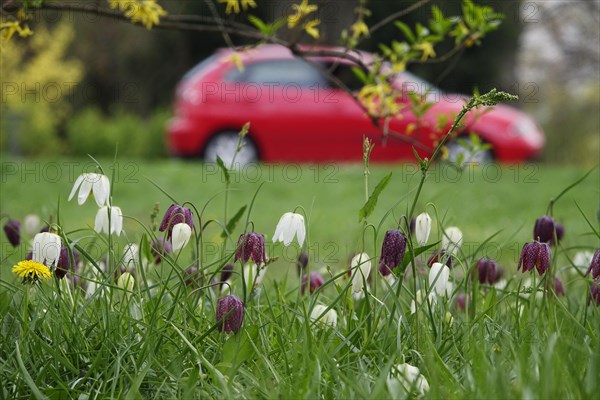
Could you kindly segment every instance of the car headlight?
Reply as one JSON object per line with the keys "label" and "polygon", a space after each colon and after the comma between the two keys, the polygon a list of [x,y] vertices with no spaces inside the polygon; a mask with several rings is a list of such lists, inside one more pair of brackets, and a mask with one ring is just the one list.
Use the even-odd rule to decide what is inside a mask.
{"label": "car headlight", "polygon": [[527,118],[523,118],[513,125],[513,132],[519,136],[526,138],[534,135],[539,131],[536,125],[531,119]]}
{"label": "car headlight", "polygon": [[513,124],[512,129],[512,133],[517,136],[522,138],[525,141],[534,146],[539,146],[543,145],[544,140],[540,130],[537,125],[532,119],[528,118],[523,118]]}

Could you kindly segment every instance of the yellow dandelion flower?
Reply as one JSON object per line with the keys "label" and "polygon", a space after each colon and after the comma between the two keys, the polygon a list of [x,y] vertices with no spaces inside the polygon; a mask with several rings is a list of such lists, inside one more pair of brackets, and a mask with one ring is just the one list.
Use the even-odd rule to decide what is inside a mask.
{"label": "yellow dandelion flower", "polygon": [[351,26],[351,29],[353,33],[352,35],[354,39],[358,39],[362,36],[367,37],[369,36],[369,31],[368,26],[364,23],[365,22],[361,20],[356,22]]}
{"label": "yellow dandelion flower", "polygon": [[23,279],[24,282],[34,282],[40,278],[49,279],[51,275],[50,269],[45,265],[41,263],[31,260],[23,260],[12,267],[12,272],[16,274]]}
{"label": "yellow dandelion flower", "polygon": [[292,28],[299,24],[299,22],[303,19],[309,14],[318,10],[318,6],[314,5],[309,5],[307,0],[302,0],[301,4],[296,4],[292,5],[292,10],[293,8],[294,13],[287,18],[289,28]]}
{"label": "yellow dandelion flower", "polygon": [[319,31],[316,27],[320,24],[320,20],[316,19],[314,20],[309,21],[304,25],[304,29],[306,32],[308,34],[315,39],[319,39]]}

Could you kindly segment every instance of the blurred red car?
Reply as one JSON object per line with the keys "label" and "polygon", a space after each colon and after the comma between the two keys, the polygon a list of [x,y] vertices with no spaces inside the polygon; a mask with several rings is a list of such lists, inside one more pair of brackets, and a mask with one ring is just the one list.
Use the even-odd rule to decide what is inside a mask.
{"label": "blurred red car", "polygon": [[[218,154],[227,164],[231,160],[238,144],[238,132],[246,122],[252,123],[242,151],[236,156],[236,162],[243,164],[256,161],[275,162],[362,161],[362,142],[365,135],[375,143],[371,161],[388,162],[414,158],[412,145],[401,139],[407,138],[420,143],[417,149],[422,157],[430,155],[439,139],[446,133],[454,117],[464,105],[465,96],[446,93],[407,72],[398,74],[393,82],[393,88],[402,91],[401,101],[406,102],[398,116],[391,119],[389,128],[401,135],[384,137],[382,128],[375,125],[353,96],[328,79],[327,71],[351,90],[358,92],[363,85],[351,68],[357,66],[346,59],[331,57],[316,57],[305,60],[294,56],[289,49],[275,45],[266,45],[238,53],[244,68],[236,67],[231,49],[220,50],[188,72],[176,88],[175,115],[168,123],[167,140],[171,154],[188,157],[200,156],[207,161],[215,161]],[[520,162],[536,157],[545,143],[543,133],[531,118],[517,109],[499,104],[492,110],[477,110],[467,115],[461,131],[462,139],[448,142],[448,156],[452,159],[474,158],[478,161]],[[408,91],[418,94],[433,104],[419,119],[411,109]],[[474,154],[469,154],[469,133],[474,133],[489,147]],[[352,52],[367,65],[372,61],[372,54]]]}

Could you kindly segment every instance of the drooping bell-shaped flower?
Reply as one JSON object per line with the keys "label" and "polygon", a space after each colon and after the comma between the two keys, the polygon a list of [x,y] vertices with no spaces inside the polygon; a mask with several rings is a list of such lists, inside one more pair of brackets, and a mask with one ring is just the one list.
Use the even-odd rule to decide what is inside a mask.
{"label": "drooping bell-shaped flower", "polygon": [[48,232],[36,234],[33,240],[32,256],[32,260],[44,264],[49,267],[57,265],[59,261],[61,253],[62,243],[61,237],[56,234]]}
{"label": "drooping bell-shaped flower", "polygon": [[172,252],[172,246],[170,241],[160,237],[152,241],[151,246],[151,252],[154,257],[154,263],[157,264],[161,263],[162,259],[168,254]]}
{"label": "drooping bell-shaped flower", "polygon": [[565,231],[564,226],[564,225],[557,222],[555,222],[556,243],[555,244],[555,239],[553,235],[552,237],[548,243],[552,246],[556,244],[561,243],[560,242],[564,236]]}
{"label": "drooping bell-shaped flower", "polygon": [[337,312],[332,308],[327,311],[327,306],[320,304],[315,304],[310,314],[310,320],[319,324],[324,327],[325,326],[329,326],[335,328],[337,324]]}
{"label": "drooping bell-shaped flower", "polygon": [[547,281],[547,287],[553,286],[549,284],[552,281],[554,283],[553,287],[554,293],[558,296],[564,296],[566,292],[564,286],[562,282],[558,277],[554,277],[550,282],[550,280]]}
{"label": "drooping bell-shaped flower", "polygon": [[171,239],[173,251],[177,251],[181,249],[186,246],[190,239],[192,232],[192,228],[186,223],[181,222],[173,226],[171,232],[172,234],[170,239]]}
{"label": "drooping bell-shaped flower", "polygon": [[412,299],[410,307],[411,314],[413,314],[417,311],[417,307],[420,307],[423,303],[425,301],[429,303],[429,304],[433,304],[437,302],[437,298],[435,293],[436,292],[430,291],[426,299],[424,296],[423,292],[420,288],[416,293],[416,304],[415,302],[415,298]]}
{"label": "drooping bell-shaped flower", "polygon": [[477,266],[477,270],[479,282],[481,285],[486,283],[492,285],[497,281],[497,272],[498,270],[497,261],[486,258],[479,259]]}
{"label": "drooping bell-shaped flower", "polygon": [[371,264],[370,257],[365,253],[360,253],[353,257],[351,262],[352,278],[352,293],[359,293],[363,291],[371,270]]}
{"label": "drooping bell-shaped flower", "polygon": [[555,223],[554,218],[544,215],[536,220],[534,225],[533,238],[534,240],[546,243],[554,239]]}
{"label": "drooping bell-shaped flower", "polygon": [[551,260],[551,251],[549,245],[546,243],[535,241],[526,243],[523,247],[520,257],[517,270],[521,269],[525,272],[532,270],[535,266],[540,276],[549,269]]}
{"label": "drooping bell-shaped flower", "polygon": [[445,250],[455,256],[462,244],[463,236],[462,232],[459,228],[455,227],[448,227],[444,232],[442,239],[442,249]]}
{"label": "drooping bell-shaped flower", "polygon": [[3,228],[7,238],[10,243],[14,248],[20,244],[21,236],[21,226],[18,220],[11,219],[6,222]]}
{"label": "drooping bell-shaped flower", "polygon": [[[164,215],[160,226],[158,231],[162,232],[167,231],[167,240],[171,240],[173,234],[173,230],[175,226],[179,224],[184,223],[188,225],[190,229],[190,233],[194,226],[193,214],[190,209],[176,204],[172,204],[167,210]],[[172,240],[173,250],[178,250],[175,245],[174,241]]]}
{"label": "drooping bell-shaped flower", "polygon": [[66,246],[62,246],[59,259],[54,270],[54,274],[58,279],[62,279],[66,274],[74,272],[80,260],[80,254],[73,249],[72,252],[73,259],[73,263],[71,265],[71,258],[69,255],[68,249]]}
{"label": "drooping bell-shaped flower", "polygon": [[221,288],[228,282],[231,277],[234,270],[234,265],[230,264],[227,264],[222,268],[220,278],[220,284]]}
{"label": "drooping bell-shaped flower", "polygon": [[244,282],[246,283],[248,291],[251,291],[255,288],[259,287],[266,274],[267,270],[267,266],[263,264],[259,266],[253,262],[247,262],[243,267],[242,273]]}
{"label": "drooping bell-shaped flower", "polygon": [[306,236],[306,230],[304,222],[304,217],[300,214],[290,212],[286,212],[280,219],[276,227],[273,237],[273,242],[281,241],[285,246],[289,246],[296,235],[301,248],[303,244]]}
{"label": "drooping bell-shaped flower", "polygon": [[419,396],[423,396],[430,388],[426,378],[420,373],[420,369],[409,364],[405,363],[404,364],[396,365],[391,369],[386,381],[387,387],[392,398],[403,398],[414,392]]}
{"label": "drooping bell-shaped flower", "polygon": [[37,232],[38,233],[41,226],[41,221],[39,216],[35,214],[29,214],[24,217],[24,224],[23,222],[25,232],[30,236],[34,236]]}
{"label": "drooping bell-shaped flower", "polygon": [[593,301],[596,305],[600,306],[600,279],[597,279],[592,282],[590,290],[590,298],[588,302]]}
{"label": "drooping bell-shaped flower", "polygon": [[240,329],[243,323],[244,317],[244,306],[241,300],[234,295],[227,295],[217,300],[216,311],[216,317],[217,327],[220,332],[231,333],[237,333]]}
{"label": "drooping bell-shaped flower", "polygon": [[202,272],[196,267],[188,267],[184,272],[184,284],[192,289],[196,289],[202,287]]}
{"label": "drooping bell-shaped flower", "polygon": [[451,284],[449,280],[450,269],[446,265],[439,263],[434,263],[431,268],[429,272],[429,285],[437,295],[442,296],[449,294],[451,294],[447,292],[451,292]]}
{"label": "drooping bell-shaped flower", "polygon": [[385,235],[383,240],[379,265],[379,272],[384,276],[389,275],[395,267],[402,263],[406,247],[406,239],[403,233],[399,230],[388,230]]}
{"label": "drooping bell-shaped flower", "polygon": [[95,225],[94,230],[99,233],[103,232],[103,233],[107,234],[111,233],[119,236],[122,230],[123,224],[123,215],[120,208],[115,206],[102,206],[98,211],[96,215],[95,221]]}
{"label": "drooping bell-shaped flower", "polygon": [[248,233],[241,234],[238,240],[236,254],[235,252],[234,262],[241,260],[246,263],[250,260],[257,264],[261,264],[267,261],[265,250],[265,240],[264,235],[254,232],[246,232]]}
{"label": "drooping bell-shaped flower", "polygon": [[117,281],[117,286],[122,289],[126,292],[130,292],[133,291],[135,284],[135,279],[131,273],[127,272],[123,272],[119,277]]}
{"label": "drooping bell-shaped flower", "polygon": [[125,245],[121,261],[127,271],[128,269],[137,267],[139,264],[139,246],[135,243],[129,243]]}
{"label": "drooping bell-shaped flower", "polygon": [[302,276],[304,271],[306,268],[308,264],[309,260],[308,254],[305,252],[301,252],[298,256],[298,258],[296,263],[298,276]]}
{"label": "drooping bell-shaped flower", "polygon": [[304,275],[302,279],[301,288],[301,293],[304,294],[306,290],[307,286],[309,286],[309,291],[311,294],[318,288],[324,284],[324,280],[319,273],[311,271],[309,275]]}
{"label": "drooping bell-shaped flower", "polygon": [[591,261],[588,269],[585,275],[587,276],[591,273],[593,278],[595,279],[600,278],[600,249],[597,249],[594,254]]}
{"label": "drooping bell-shaped flower", "polygon": [[418,215],[415,220],[415,229],[414,227],[415,234],[415,238],[419,246],[424,246],[427,242],[430,235],[431,230],[432,220],[428,213],[425,212]]}
{"label": "drooping bell-shaped flower", "polygon": [[91,191],[99,208],[109,204],[110,190],[110,183],[108,177],[104,175],[95,173],[84,173],[77,178],[68,199],[69,202],[74,196],[79,188],[78,199],[78,204],[81,205],[86,201]]}

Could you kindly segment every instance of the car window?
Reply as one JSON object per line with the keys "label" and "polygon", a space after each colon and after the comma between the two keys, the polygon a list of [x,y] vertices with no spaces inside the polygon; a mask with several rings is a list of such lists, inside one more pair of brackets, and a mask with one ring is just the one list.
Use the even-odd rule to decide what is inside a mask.
{"label": "car window", "polygon": [[282,60],[277,60],[263,61],[246,64],[243,72],[235,68],[226,73],[225,80],[236,82],[245,82],[261,84],[297,85],[305,87],[326,84],[326,79],[316,68],[305,61],[298,59],[286,59]]}
{"label": "car window", "polygon": [[218,55],[214,54],[213,55],[205,59],[196,65],[191,69],[187,72],[185,74],[182,78],[181,80],[184,81],[189,79],[195,75],[200,71],[209,66],[213,65],[214,61],[216,60],[217,56]]}

